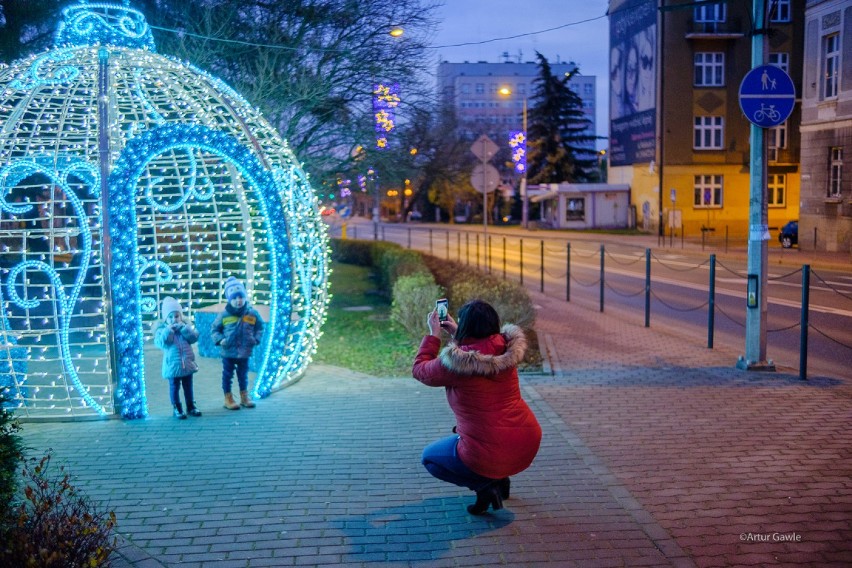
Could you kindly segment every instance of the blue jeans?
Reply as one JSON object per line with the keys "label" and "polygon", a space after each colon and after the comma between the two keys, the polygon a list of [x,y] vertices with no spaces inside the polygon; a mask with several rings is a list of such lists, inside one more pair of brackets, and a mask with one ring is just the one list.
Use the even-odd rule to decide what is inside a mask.
{"label": "blue jeans", "polygon": [[231,358],[223,357],[222,387],[224,394],[231,393],[232,378],[235,370],[240,391],[248,391],[248,376],[249,358]]}
{"label": "blue jeans", "polygon": [[453,435],[438,440],[425,447],[422,454],[422,462],[429,473],[438,479],[477,491],[495,480],[482,476],[469,469],[459,458],[457,452],[457,447],[459,439],[459,435]]}
{"label": "blue jeans", "polygon": [[181,386],[183,387],[184,395],[186,402],[187,410],[191,410],[194,406],[193,379],[193,375],[190,374],[182,377],[177,377],[169,379],[170,387],[170,397],[172,405],[174,406],[180,403],[180,399],[179,394]]}

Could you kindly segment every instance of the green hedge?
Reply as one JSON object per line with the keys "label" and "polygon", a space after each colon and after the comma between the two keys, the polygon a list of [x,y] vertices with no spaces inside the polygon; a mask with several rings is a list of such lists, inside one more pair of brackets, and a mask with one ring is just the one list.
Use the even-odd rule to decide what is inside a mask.
{"label": "green hedge", "polygon": [[382,241],[352,240],[331,239],[331,257],[332,261],[355,265],[372,267],[378,290],[390,296],[396,281],[399,277],[429,272],[424,265],[420,253],[406,249],[397,244]]}
{"label": "green hedge", "polygon": [[526,291],[520,284],[504,280],[492,274],[487,274],[475,268],[458,262],[442,259],[424,254],[423,259],[439,286],[445,289],[451,306],[451,312],[455,313],[464,303],[473,299],[481,299],[493,305],[500,316],[502,322],[515,324],[530,331],[534,327],[536,312]]}

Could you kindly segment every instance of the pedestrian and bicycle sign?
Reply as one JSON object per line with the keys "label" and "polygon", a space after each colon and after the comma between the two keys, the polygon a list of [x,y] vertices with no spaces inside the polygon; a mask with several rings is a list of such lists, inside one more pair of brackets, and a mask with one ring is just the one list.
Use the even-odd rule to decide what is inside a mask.
{"label": "pedestrian and bicycle sign", "polygon": [[778,67],[770,65],[763,65],[750,70],[742,80],[739,91],[740,108],[749,121],[759,127],[770,128],[782,124],[792,113],[796,98],[795,87],[792,80],[786,72]]}

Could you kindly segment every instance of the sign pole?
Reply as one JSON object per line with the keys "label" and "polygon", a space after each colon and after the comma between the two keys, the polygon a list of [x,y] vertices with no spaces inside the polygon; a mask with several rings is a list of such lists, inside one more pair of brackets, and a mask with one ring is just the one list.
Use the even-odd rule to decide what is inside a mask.
{"label": "sign pole", "polygon": [[[766,353],[767,330],[766,325],[768,303],[766,293],[768,265],[768,211],[766,189],[766,172],[765,129],[751,122],[750,131],[750,190],[748,258],[747,265],[749,285],[746,313],[746,333],[745,356],[740,358],[737,364],[738,368],[757,371],[775,371],[774,363],[767,360]],[[764,65],[765,39],[765,30],[760,30],[752,36],[752,68]],[[753,25],[757,28],[763,28],[765,21],[765,0],[754,0],[753,5]]]}
{"label": "sign pole", "polygon": [[483,226],[484,238],[487,242],[488,195],[488,190],[486,176],[486,169],[488,153],[486,147],[486,138],[482,138],[482,166],[483,200]]}

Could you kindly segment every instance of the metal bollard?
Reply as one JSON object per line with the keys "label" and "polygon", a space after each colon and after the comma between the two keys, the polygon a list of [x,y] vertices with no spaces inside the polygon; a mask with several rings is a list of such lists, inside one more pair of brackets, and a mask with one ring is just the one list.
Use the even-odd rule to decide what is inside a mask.
{"label": "metal bollard", "polygon": [[569,241],[566,244],[566,302],[570,302],[570,298],[571,262],[571,245]]}
{"label": "metal bollard", "polygon": [[715,283],[716,261],[716,255],[712,254],[710,257],[709,290],[708,319],[708,348],[712,349],[714,342],[715,312]]}
{"label": "metal bollard", "polygon": [[600,290],[599,294],[600,298],[600,306],[599,311],[602,312],[604,311],[604,299],[605,277],[605,248],[603,244],[600,247]]}
{"label": "metal bollard", "polygon": [[802,302],[800,328],[800,351],[799,376],[801,380],[807,380],[807,362],[808,340],[809,318],[809,292],[810,270],[810,265],[802,265]]}
{"label": "metal bollard", "polygon": [[650,327],[650,309],[651,287],[651,249],[646,248],[645,256],[646,258],[646,267],[645,290],[645,328]]}

